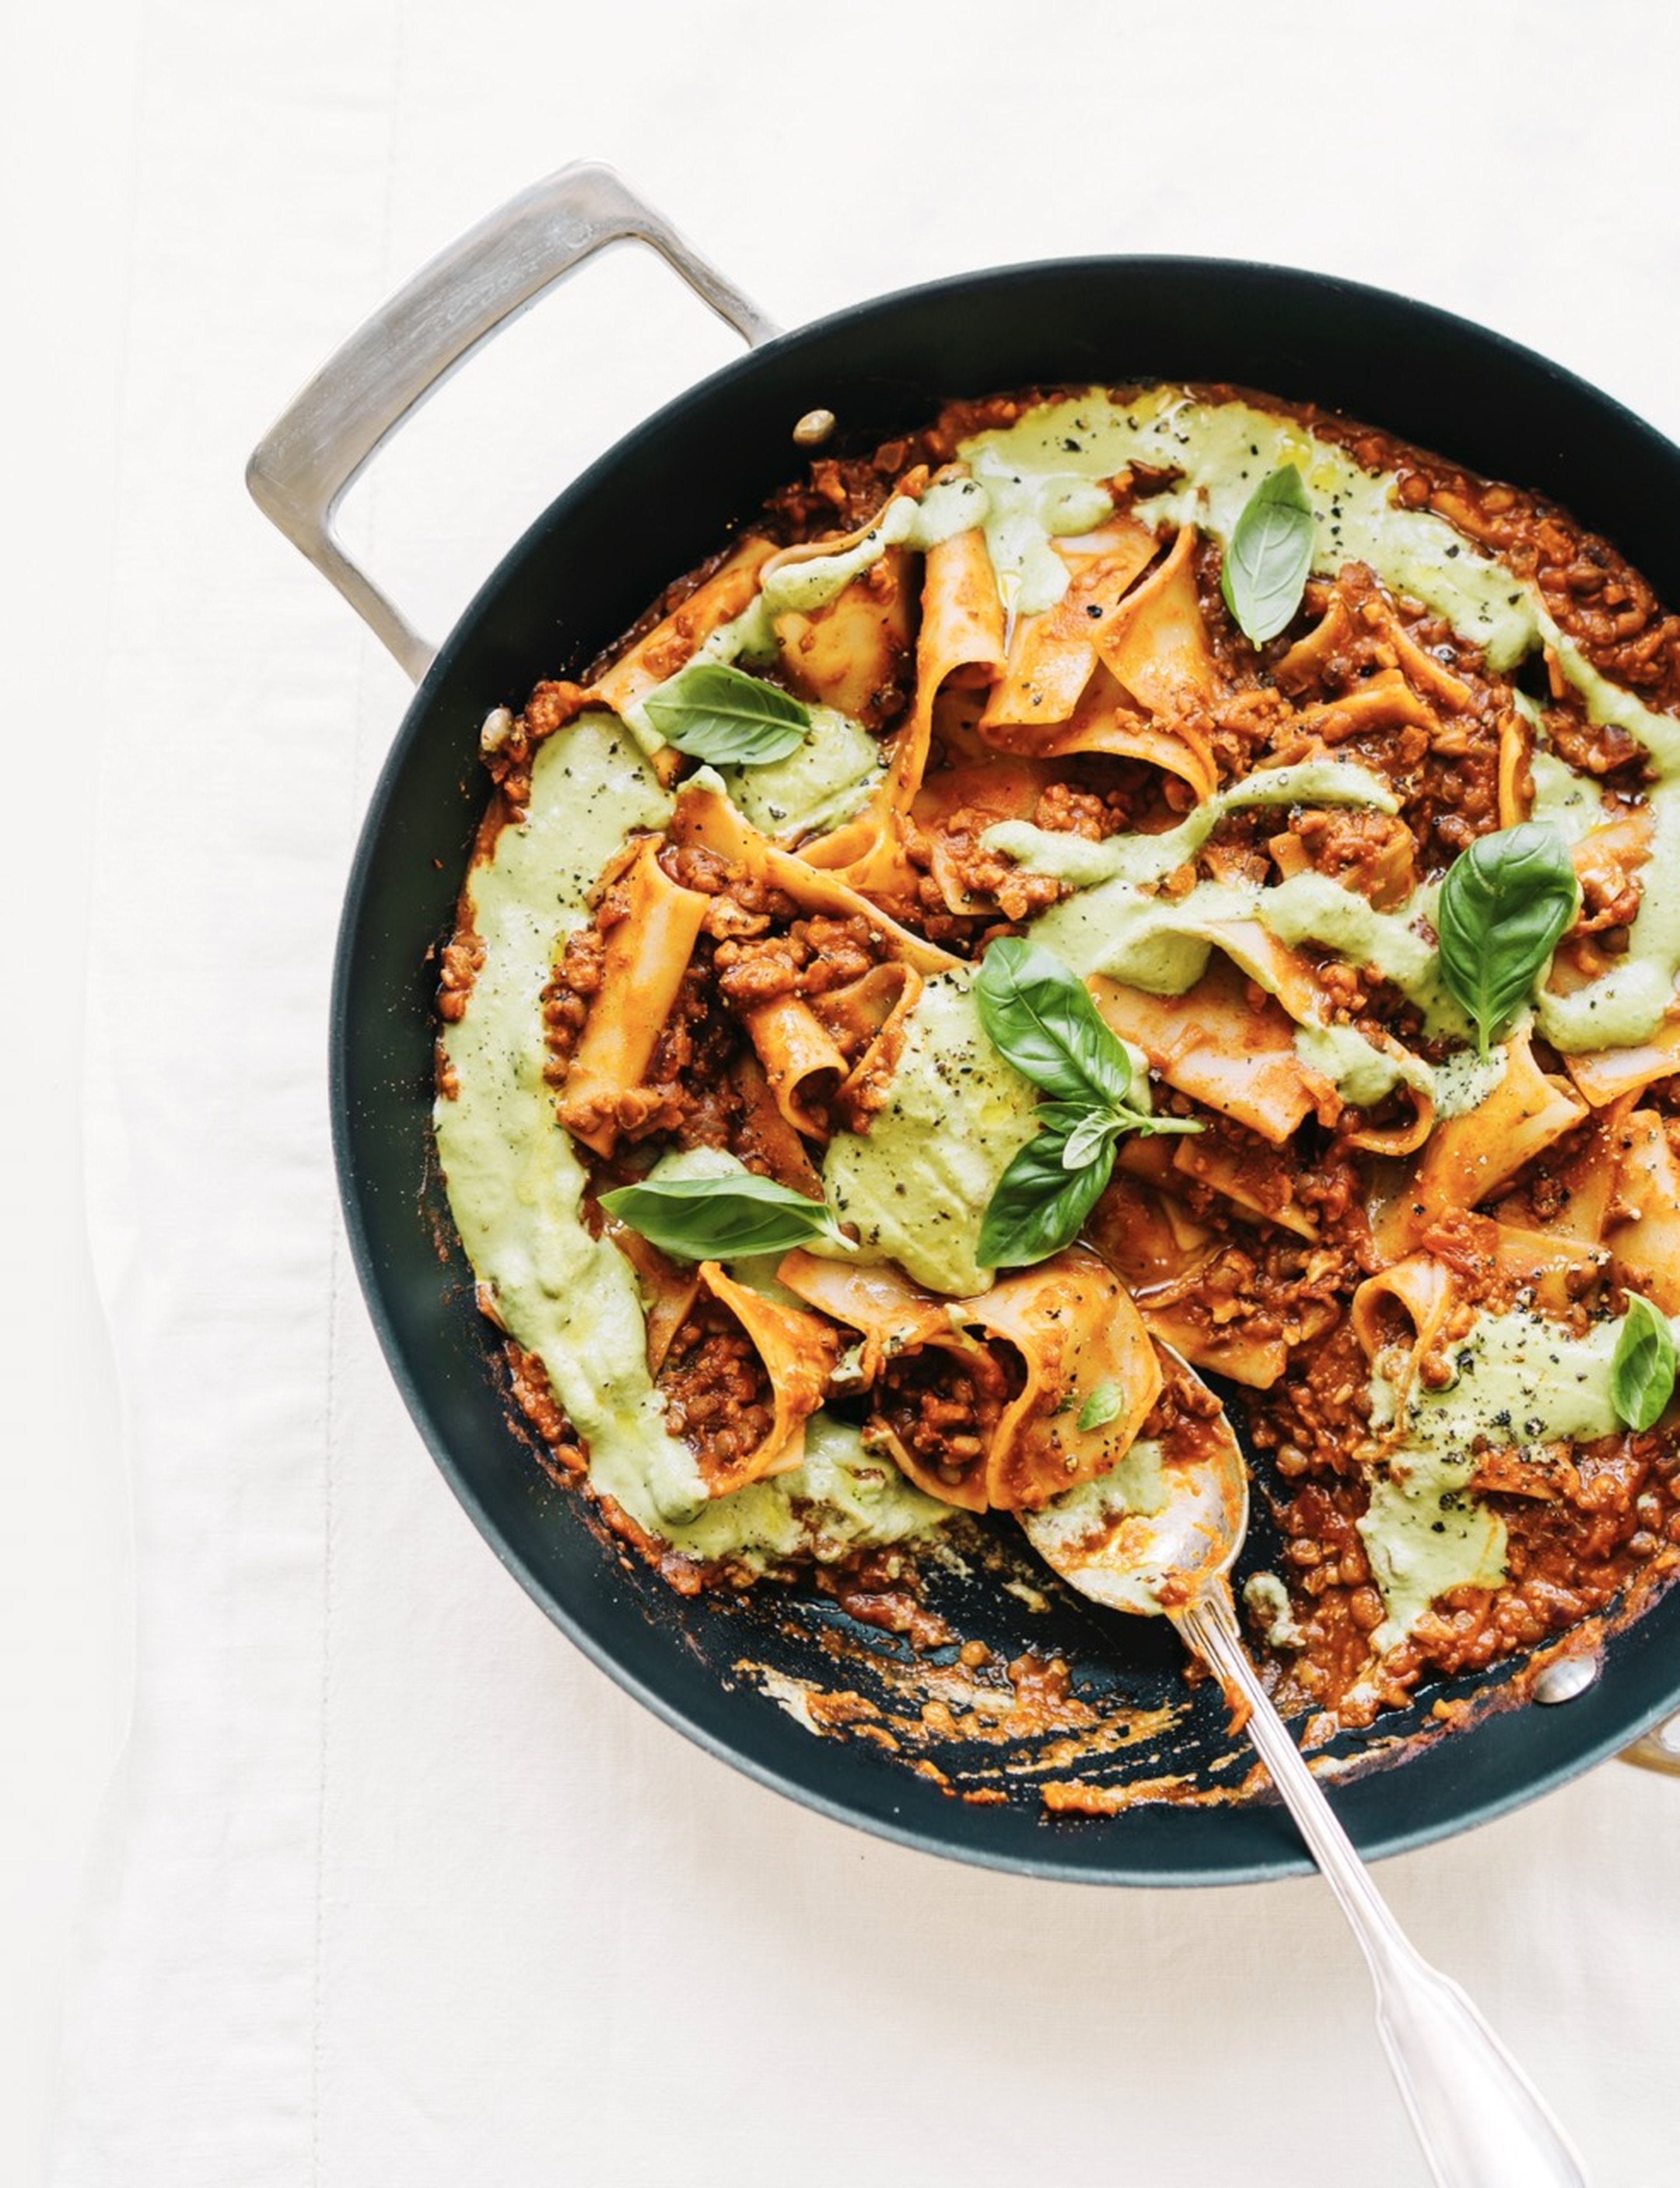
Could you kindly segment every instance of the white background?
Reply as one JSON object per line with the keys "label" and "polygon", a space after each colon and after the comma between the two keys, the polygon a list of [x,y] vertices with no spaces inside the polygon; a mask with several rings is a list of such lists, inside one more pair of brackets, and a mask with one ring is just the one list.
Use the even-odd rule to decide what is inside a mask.
{"label": "white background", "polygon": [[[0,2178],[41,2180],[60,2095],[65,2180],[174,2184],[741,2181],[1011,2182],[1052,2170],[1272,2187],[1422,2182],[1383,2070],[1354,1954],[1312,1883],[1216,1894],[1089,1893],[964,1872],[861,1839],[739,1781],[653,1723],[573,1655],[485,1556],[399,1415],[343,1269],[324,1148],[324,990],[334,913],[362,804],[405,696],[398,674],[243,497],[243,458],[298,381],[419,262],[519,186],[574,156],[612,160],[784,324],[941,273],[1046,255],[1142,249],[1254,256],[1345,272],[1457,308],[1536,346],[1680,431],[1676,17],[1660,4],[1123,5],[621,5],[589,10],[536,0],[99,0],[53,12],[13,1],[0,46],[11,855],[5,978],[4,1526],[0,1528]],[[1383,1872],[1418,1942],[1469,1985],[1558,2103],[1608,2188],[1671,2183],[1680,1787],[1611,1767],[1530,1811]],[[623,253],[583,274],[445,391],[358,499],[350,527],[380,575],[431,629],[578,466],[732,347],[651,264]],[[84,1061],[89,1088],[101,1307],[82,1222]]]}

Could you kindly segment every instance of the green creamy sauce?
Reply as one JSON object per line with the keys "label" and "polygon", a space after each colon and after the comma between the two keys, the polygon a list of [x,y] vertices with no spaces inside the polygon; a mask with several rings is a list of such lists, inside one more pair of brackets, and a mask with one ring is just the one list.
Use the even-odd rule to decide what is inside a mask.
{"label": "green creamy sauce", "polygon": [[[1378,912],[1363,896],[1311,871],[1275,885],[1204,881],[1178,899],[1152,894],[1150,888],[1193,857],[1226,812],[1264,805],[1350,804],[1392,813],[1399,809],[1390,787],[1356,764],[1322,760],[1259,773],[1208,798],[1176,827],[1160,833],[1120,833],[1097,843],[1018,821],[988,828],[982,841],[1024,866],[1064,880],[1076,891],[1031,922],[1032,935],[1083,976],[1100,974],[1152,994],[1182,995],[1203,977],[1215,946],[1268,992],[1275,986],[1268,958],[1232,929],[1253,921],[1287,945],[1316,942],[1392,982],[1418,1008],[1429,1034],[1466,1038],[1472,1028],[1441,981],[1436,950],[1419,926],[1433,916],[1437,890],[1423,887],[1394,912]],[[1471,1081],[1454,1064],[1435,1069],[1401,1052],[1376,1046],[1350,1026],[1313,1025],[1299,1028],[1295,1043],[1302,1061],[1334,1082],[1345,1100],[1367,1108],[1403,1081],[1433,1095],[1453,1114],[1491,1091],[1494,1075]]]}
{"label": "green creamy sauce", "polygon": [[1481,1059],[1474,1046],[1458,1051],[1433,1069],[1433,1091],[1438,1121],[1469,1113],[1488,1098],[1506,1075],[1511,1057],[1508,1044],[1493,1046],[1487,1058]]}
{"label": "green creamy sauce", "polygon": [[822,1166],[828,1199],[842,1221],[857,1226],[865,1255],[895,1261],[917,1283],[948,1296],[969,1297],[988,1289],[995,1272],[978,1260],[978,1233],[985,1210],[1005,1168],[1034,1132],[1035,1089],[993,1049],[981,1026],[972,992],[972,973],[965,967],[929,978],[907,1020],[904,1041],[886,1102],[865,1135],[838,1133],[831,1142]]}
{"label": "green creamy sauce", "polygon": [[1566,995],[1542,990],[1536,1008],[1541,1029],[1555,1047],[1568,1053],[1640,1045],[1657,1034],[1673,998],[1677,973],[1680,973],[1680,889],[1667,880],[1680,871],[1680,783],[1659,782],[1649,793],[1653,832],[1640,907],[1628,931],[1626,953],[1622,961],[1598,978]]}
{"label": "green creamy sauce", "polygon": [[1552,826],[1571,848],[1604,820],[1603,791],[1592,778],[1578,774],[1551,750],[1536,749],[1530,763],[1535,792],[1530,818]]}
{"label": "green creamy sauce", "polygon": [[855,814],[866,801],[880,776],[888,753],[882,741],[834,708],[816,702],[810,706],[811,728],[804,742],[784,759],[761,765],[725,767],[718,770],[726,792],[744,816],[764,835],[786,843],[829,832]]}
{"label": "green creamy sauce", "polygon": [[[1464,1040],[1473,1028],[1440,978],[1437,951],[1418,925],[1432,917],[1438,891],[1426,885],[1393,912],[1378,912],[1361,895],[1311,871],[1275,885],[1203,882],[1178,899],[1151,894],[1131,878],[1132,872],[1171,871],[1155,849],[1163,837],[1116,837],[1096,846],[1013,822],[989,829],[983,839],[1037,871],[1096,871],[1081,853],[1104,854],[1114,877],[1065,899],[1030,923],[1029,933],[1083,976],[1100,974],[1151,994],[1182,995],[1203,977],[1215,947],[1267,992],[1276,992],[1272,967],[1235,928],[1253,921],[1284,945],[1315,942],[1387,979],[1418,1007],[1427,1034]],[[1399,1048],[1378,1047],[1350,1025],[1298,1025],[1294,1043],[1303,1063],[1333,1082],[1344,1101],[1368,1108],[1404,1082],[1430,1096],[1442,1117],[1461,1114],[1486,1097],[1506,1069],[1502,1049],[1484,1064],[1471,1052],[1433,1067]],[[1228,792],[1211,799],[1171,835],[1189,856],[1210,828],[1192,829]],[[1080,844],[1070,856],[1054,848],[1065,841]],[[1040,836],[1048,848],[1040,859],[1035,843]]]}
{"label": "green creamy sauce", "polygon": [[1402,1081],[1432,1094],[1434,1080],[1429,1067],[1417,1060],[1377,1047],[1350,1025],[1332,1024],[1296,1028],[1292,1043],[1303,1064],[1334,1084],[1343,1101],[1367,1110],[1379,1103]]}
{"label": "green creamy sauce", "polygon": [[1262,1627],[1268,1645],[1275,1649],[1300,1647],[1306,1638],[1294,1619],[1287,1589],[1282,1579],[1274,1572],[1264,1571],[1251,1575],[1243,1586],[1243,1603]]}
{"label": "green creamy sauce", "polygon": [[1095,843],[1068,832],[1045,831],[1028,822],[1005,820],[985,830],[982,843],[1014,859],[1018,863],[1083,888],[1111,878],[1138,885],[1159,882],[1196,855],[1226,814],[1244,809],[1301,805],[1352,806],[1397,814],[1401,805],[1387,782],[1355,763],[1320,759],[1259,771],[1205,799],[1176,827],[1154,833],[1118,833]]}
{"label": "green creamy sauce", "polygon": [[[1542,992],[1536,1009],[1541,1029],[1565,1054],[1640,1045],[1655,1035],[1673,999],[1680,964],[1680,889],[1648,885],[1627,938],[1627,950],[1622,961],[1597,980],[1566,996]],[[1649,792],[1654,836],[1645,871],[1648,882],[1675,873],[1680,854],[1680,719],[1649,710],[1636,697],[1598,674],[1577,647],[1542,613],[1539,625],[1566,679],[1581,696],[1590,721],[1621,727],[1648,753],[1653,779]],[[1559,789],[1555,773],[1539,770],[1536,754],[1536,792],[1544,781],[1556,800],[1553,814],[1536,816],[1558,818]]]}
{"label": "green creamy sauce", "polygon": [[979,434],[959,448],[976,475],[989,482],[1001,475],[1047,503],[1134,464],[1178,469],[1184,476],[1174,490],[1137,503],[1134,513],[1147,525],[1198,525],[1226,543],[1254,489],[1285,462],[1299,468],[1316,524],[1313,568],[1332,576],[1350,560],[1366,561],[1389,584],[1416,597],[1488,651],[1491,666],[1502,671],[1531,649],[1538,627],[1533,600],[1511,573],[1431,512],[1401,510],[1391,500],[1391,477],[1364,472],[1346,454],[1294,420],[1239,403],[1203,404],[1175,388],[1148,390],[1122,409],[1097,391],[1030,412],[1014,426]]}
{"label": "green creamy sauce", "polygon": [[1097,1524],[1126,1514],[1153,1517],[1165,1509],[1170,1492],[1164,1463],[1164,1447],[1159,1441],[1138,1439],[1113,1469],[1048,1501],[1034,1522],[1034,1531],[1064,1554],[1072,1551],[1082,1539],[1094,1532]]}
{"label": "green creamy sauce", "polygon": [[[1310,871],[1276,885],[1204,881],[1176,899],[1149,894],[1150,888],[1193,858],[1226,813],[1261,806],[1347,804],[1395,814],[1400,807],[1390,787],[1357,764],[1321,760],[1260,772],[1206,799],[1175,828],[1156,833],[1118,833],[1099,843],[1019,821],[998,822],[984,832],[983,843],[1029,869],[1063,880],[1077,892],[1039,916],[1034,933],[1083,973],[1098,973],[1159,995],[1182,995],[1205,971],[1212,923],[1256,920],[1277,939],[1291,945],[1313,939],[1381,973],[1423,1009],[1432,1031],[1468,1031],[1469,1024],[1440,984],[1435,947],[1416,928],[1434,910],[1435,891],[1422,888],[1395,912],[1378,912],[1362,895]],[[1262,960],[1253,976],[1266,980]]]}
{"label": "green creamy sauce", "polygon": [[585,922],[588,892],[629,832],[664,826],[672,804],[612,715],[593,711],[545,742],[535,760],[527,821],[502,829],[489,861],[471,870],[468,893],[485,956],[462,1018],[443,1035],[459,1093],[435,1106],[439,1154],[462,1246],[512,1338],[542,1359],[557,1400],[589,1446],[591,1480],[642,1526],[698,1556],[783,1557],[803,1549],[832,1559],[859,1542],[894,1542],[940,1523],[948,1508],[914,1489],[887,1463],[863,1452],[854,1429],[820,1413],[809,1424],[802,1467],[719,1499],[708,1500],[691,1452],[668,1433],[646,1366],[645,1317],[633,1269],[612,1243],[591,1238],[580,1214],[585,1176],[545,1084],[539,995],[566,935]]}
{"label": "green creamy sauce", "polygon": [[895,545],[922,551],[984,521],[989,501],[984,488],[970,478],[938,482],[918,499],[897,494],[887,503],[877,521],[853,546],[829,555],[804,557],[771,572],[764,582],[760,599],[770,617],[792,612],[811,613],[829,603]]}
{"label": "green creamy sauce", "polygon": [[1399,1365],[1399,1356],[1379,1355],[1371,1377],[1373,1426],[1378,1432],[1399,1430],[1359,1527],[1387,1615],[1373,1639],[1377,1651],[1395,1645],[1436,1598],[1457,1586],[1498,1587],[1505,1578],[1505,1529],[1498,1516],[1467,1493],[1477,1462],[1470,1446],[1477,1437],[1494,1446],[1525,1446],[1559,1441],[1585,1441],[1620,1432],[1611,1393],[1611,1364],[1621,1325],[1616,1319],[1596,1322],[1581,1337],[1530,1309],[1479,1317],[1451,1355],[1456,1379],[1443,1390],[1431,1391],[1414,1383],[1402,1418],[1397,1412],[1397,1386],[1384,1370]]}

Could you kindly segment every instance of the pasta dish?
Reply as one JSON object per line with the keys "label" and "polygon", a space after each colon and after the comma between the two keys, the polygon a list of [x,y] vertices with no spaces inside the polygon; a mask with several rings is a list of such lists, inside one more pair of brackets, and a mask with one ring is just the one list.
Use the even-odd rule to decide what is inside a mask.
{"label": "pasta dish", "polygon": [[1088,1497],[1161,1497],[1160,1441],[1199,1392],[1164,1369],[1159,1340],[1215,1379],[1246,1419],[1279,1550],[1243,1588],[1254,1642],[1282,1701],[1359,1726],[1427,1685],[1638,1609],[1680,1564],[1680,1456],[1670,1418],[1680,1264],[1680,632],[1614,550],[1548,505],[1341,418],[1225,387],[1147,386],[966,402],[867,456],[822,455],[703,568],[679,581],[583,682],[549,681],[483,725],[492,793],[442,964],[436,1138],[482,1311],[505,1334],[514,1393],[550,1456],[679,1590],[915,1563],[979,1519]]}

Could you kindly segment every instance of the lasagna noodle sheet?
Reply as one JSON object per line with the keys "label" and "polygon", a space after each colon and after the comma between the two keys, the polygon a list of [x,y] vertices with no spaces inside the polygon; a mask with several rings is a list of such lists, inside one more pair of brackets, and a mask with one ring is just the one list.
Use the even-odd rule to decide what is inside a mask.
{"label": "lasagna noodle sheet", "polygon": [[1665,1314],[1680,1313],[1680,1166],[1663,1117],[1655,1110],[1635,1110],[1626,1119],[1618,1136],[1622,1142],[1615,1205],[1628,1212],[1604,1233],[1623,1283],[1645,1294]]}
{"label": "lasagna noodle sheet", "polygon": [[1002,1373],[984,1348],[954,1323],[944,1300],[920,1289],[890,1265],[866,1266],[827,1260],[796,1249],[779,1265],[779,1280],[798,1297],[858,1333],[860,1341],[857,1377],[873,1394],[873,1409],[865,1433],[918,1487],[944,1502],[977,1513],[987,1508],[985,1451],[979,1437],[972,1454],[954,1447],[949,1434],[939,1438],[939,1459],[922,1456],[909,1416],[915,1397],[899,1407],[882,1381],[883,1371],[894,1362],[914,1362],[915,1388],[929,1390],[935,1401],[966,1384],[972,1402],[1001,1412],[1004,1392]]}
{"label": "lasagna noodle sheet", "polygon": [[574,1052],[560,1107],[561,1122],[598,1154],[611,1154],[617,1142],[614,1101],[642,1084],[659,1035],[675,1001],[708,907],[708,899],[670,880],[658,863],[657,838],[646,838],[615,887],[624,894],[625,914],[606,934],[601,981]]}
{"label": "lasagna noodle sheet", "polygon": [[848,1072],[845,1057],[805,1000],[789,994],[759,1006],[746,1014],[745,1024],[781,1114],[803,1136],[826,1137],[826,1101]]}
{"label": "lasagna noodle sheet", "polygon": [[755,830],[721,792],[690,783],[679,792],[669,829],[672,841],[700,846],[785,892],[803,911],[861,918],[887,939],[899,959],[924,974],[950,968],[958,961],[900,926],[838,875],[812,866],[803,854],[785,851]]}
{"label": "lasagna noodle sheet", "polygon": [[1004,668],[1004,614],[984,533],[976,527],[929,546],[924,559],[921,623],[916,646],[916,692],[910,712],[894,739],[891,761],[865,810],[826,837],[804,847],[803,855],[812,864],[835,871],[860,888],[890,888],[910,877],[903,849],[904,826],[927,764],[934,706],[944,685],[955,679],[984,685]]}
{"label": "lasagna noodle sheet", "polygon": [[1572,1149],[1548,1165],[1544,1215],[1536,1211],[1532,1193],[1513,1193],[1497,1204],[1493,1212],[1502,1227],[1542,1232],[1551,1239],[1595,1249],[1601,1245],[1610,1216],[1626,1141],[1626,1113],[1633,1107],[1631,1097],[1608,1113],[1593,1117],[1590,1127],[1581,1130]]}
{"label": "lasagna noodle sheet", "polygon": [[[780,662],[793,685],[806,696],[872,728],[879,726],[884,708],[898,693],[910,650],[912,620],[909,574],[912,559],[905,549],[894,547],[829,602],[812,612],[786,611],[774,618]],[[808,550],[786,550],[766,567],[765,575],[803,555],[835,553],[837,543],[822,540]]]}
{"label": "lasagna noodle sheet", "polygon": [[1179,1136],[1172,1142],[1172,1168],[1184,1179],[1218,1193],[1242,1215],[1258,1221],[1270,1221],[1307,1240],[1316,1238],[1319,1228],[1316,1217],[1298,1199],[1299,1162],[1270,1144],[1235,1146],[1230,1141],[1203,1134]]}
{"label": "lasagna noodle sheet", "polygon": [[1196,533],[1186,526],[1162,564],[1133,590],[1102,629],[1097,645],[1103,661],[1119,685],[1152,713],[1169,719],[1219,696],[1221,680],[1201,614],[1193,571]]}
{"label": "lasagna noodle sheet", "polygon": [[1120,602],[1156,552],[1155,536],[1134,519],[1119,516],[1100,531],[1079,539],[1052,540],[1050,544],[1069,573],[1063,598],[1047,611],[1021,618],[1013,629],[1005,666],[980,719],[983,732],[1013,725],[1031,731],[1067,722],[1074,713],[1097,665],[1099,644],[1120,612]]}
{"label": "lasagna noodle sheet", "polygon": [[[1130,1446],[1159,1393],[1162,1371],[1142,1318],[1123,1286],[1096,1254],[1078,1246],[1001,1282],[977,1298],[950,1303],[924,1292],[889,1268],[858,1268],[796,1251],[781,1264],[781,1280],[798,1295],[860,1334],[860,1371],[877,1391],[871,1430],[909,1475],[933,1495],[973,1510],[1032,1508],[1112,1467]],[[892,1387],[892,1363],[910,1362],[922,1356],[910,1389],[929,1388],[938,1401],[942,1367],[965,1380],[995,1416],[970,1455],[949,1435],[939,1440],[945,1463],[931,1465],[917,1448]],[[1113,1400],[1113,1414],[1092,1429],[1079,1427],[1082,1409],[1099,1389]]]}
{"label": "lasagna noodle sheet", "polygon": [[1004,725],[984,731],[989,742],[1004,748],[1030,753],[1046,761],[1089,753],[1136,759],[1179,778],[1189,786],[1199,802],[1212,795],[1218,787],[1217,771],[1208,740],[1188,715],[1170,725],[1138,713],[1108,668],[1097,663],[1074,713],[1064,724],[1038,730]]}
{"label": "lasagna noodle sheet", "polygon": [[1666,1021],[1650,1041],[1636,1046],[1564,1056],[1564,1065],[1578,1094],[1595,1108],[1605,1108],[1680,1071],[1680,1018]]}
{"label": "lasagna noodle sheet", "polygon": [[1601,1272],[1609,1257],[1603,1248],[1563,1233],[1500,1220],[1490,1225],[1491,1256],[1497,1269],[1532,1292],[1536,1303],[1544,1311],[1562,1317],[1583,1286]]}
{"label": "lasagna noodle sheet", "polygon": [[[1400,1081],[1393,1090],[1393,1097],[1408,1113],[1388,1125],[1363,1125],[1358,1131],[1347,1132],[1348,1145],[1372,1153],[1395,1157],[1414,1153],[1423,1146],[1435,1125],[1435,1108],[1432,1095],[1407,1081]],[[1376,1045],[1404,1053],[1401,1045],[1380,1040]]]}
{"label": "lasagna noodle sheet", "polygon": [[1439,735],[1441,726],[1435,712],[1413,689],[1399,668],[1378,670],[1343,696],[1303,709],[1299,719],[1302,733],[1333,747],[1356,736],[1368,736],[1411,726],[1420,727],[1433,736]]}
{"label": "lasagna noodle sheet", "polygon": [[1288,1345],[1280,1334],[1253,1334],[1239,1322],[1226,1328],[1212,1328],[1193,1303],[1187,1300],[1152,1300],[1147,1297],[1139,1303],[1142,1316],[1153,1335],[1175,1349],[1194,1367],[1221,1374],[1252,1389],[1269,1389],[1282,1377],[1288,1364]]}
{"label": "lasagna noodle sheet", "polygon": [[806,1421],[822,1402],[837,1352],[832,1334],[819,1316],[785,1306],[731,1279],[718,1262],[706,1261],[698,1266],[696,1287],[728,1310],[746,1335],[764,1368],[773,1406],[770,1424],[760,1442],[727,1458],[700,1457],[701,1474],[708,1493],[712,1498],[728,1495],[756,1480],[795,1469],[803,1458]]}
{"label": "lasagna noodle sheet", "polygon": [[[986,1461],[987,1503],[996,1508],[1030,1508],[1110,1469],[1130,1446],[1159,1394],[1163,1379],[1159,1361],[1137,1307],[1104,1262],[1089,1249],[1075,1246],[1034,1267],[1006,1277],[961,1308],[964,1325],[991,1346],[1001,1339],[1014,1346],[1025,1367],[1025,1383],[1001,1418]],[[1086,1402],[1098,1390],[1112,1396],[1117,1409],[1110,1418],[1088,1430],[1080,1425]]]}
{"label": "lasagna noodle sheet", "polygon": [[1351,1327],[1367,1358],[1374,1363],[1389,1339],[1393,1311],[1397,1308],[1409,1327],[1405,1362],[1398,1376],[1388,1379],[1395,1384],[1396,1413],[1402,1413],[1419,1368],[1443,1333],[1456,1302],[1457,1287],[1452,1272],[1440,1260],[1422,1252],[1411,1254],[1361,1283],[1354,1292],[1350,1309]]}
{"label": "lasagna noodle sheet", "polygon": [[677,1262],[628,1225],[603,1211],[603,1233],[634,1269],[645,1315],[646,1356],[649,1375],[657,1378],[679,1328],[691,1309],[699,1289],[696,1266]]}
{"label": "lasagna noodle sheet", "polygon": [[923,989],[922,977],[912,966],[885,962],[817,998],[815,1007],[821,1021],[850,1060],[850,1067],[837,1093],[839,1104],[856,1115],[874,1111],[884,1100],[902,1045],[905,1026]]}
{"label": "lasagna noodle sheet", "polygon": [[1532,730],[1525,717],[1514,708],[1503,713],[1500,720],[1497,785],[1498,825],[1502,830],[1515,826],[1529,818],[1533,802],[1533,782],[1530,769],[1533,744]]}
{"label": "lasagna noodle sheet", "polygon": [[1498,1193],[1529,1160],[1573,1129],[1589,1112],[1565,1082],[1542,1072],[1532,1056],[1530,1035],[1522,1033],[1507,1042],[1508,1064],[1502,1077],[1479,1107],[1438,1123],[1423,1153],[1412,1198],[1420,1227],[1448,1210],[1473,1209]]}
{"label": "lasagna noodle sheet", "polygon": [[[587,696],[620,715],[685,667],[708,638],[745,612],[757,595],[762,568],[776,550],[772,541],[756,536],[745,539],[727,561],[606,672]],[[670,781],[679,757],[667,747],[655,763],[662,781]]]}
{"label": "lasagna noodle sheet", "polygon": [[775,998],[747,1013],[744,1021],[778,1109],[788,1123],[807,1137],[828,1137],[830,1106],[867,1111],[879,1106],[901,1044],[904,1023],[922,990],[921,976],[910,966],[884,962],[849,982],[807,1000],[793,995]]}
{"label": "lasagna noodle sheet", "polygon": [[781,1184],[815,1199],[822,1198],[823,1185],[798,1131],[783,1114],[756,1053],[749,1048],[736,1057],[730,1068],[735,1122],[731,1148],[750,1168],[761,1168]]}
{"label": "lasagna noodle sheet", "polygon": [[1170,1085],[1281,1146],[1332,1093],[1328,1082],[1303,1065],[1294,1046],[1294,1026],[1285,1010],[1268,995],[1255,1007],[1240,973],[1230,964],[1216,960],[1199,983],[1183,997],[1158,997],[1098,976],[1088,982],[1100,1013],[1113,1032],[1136,1045]]}

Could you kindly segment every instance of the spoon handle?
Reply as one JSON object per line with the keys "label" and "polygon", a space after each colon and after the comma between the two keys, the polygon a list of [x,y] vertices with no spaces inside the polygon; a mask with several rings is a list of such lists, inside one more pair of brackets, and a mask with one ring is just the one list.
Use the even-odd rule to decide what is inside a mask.
{"label": "spoon handle", "polygon": [[1588,2188],[1582,2163],[1541,2098],[1464,1993],[1422,1958],[1402,1933],[1265,1690],[1243,1644],[1229,1587],[1221,1577],[1188,1606],[1170,1613],[1183,1639],[1213,1670],[1228,1695],[1241,1694],[1251,1709],[1248,1734],[1357,1937],[1372,1971],[1377,1994],[1378,2027],[1398,2085],[1439,2188]]}

